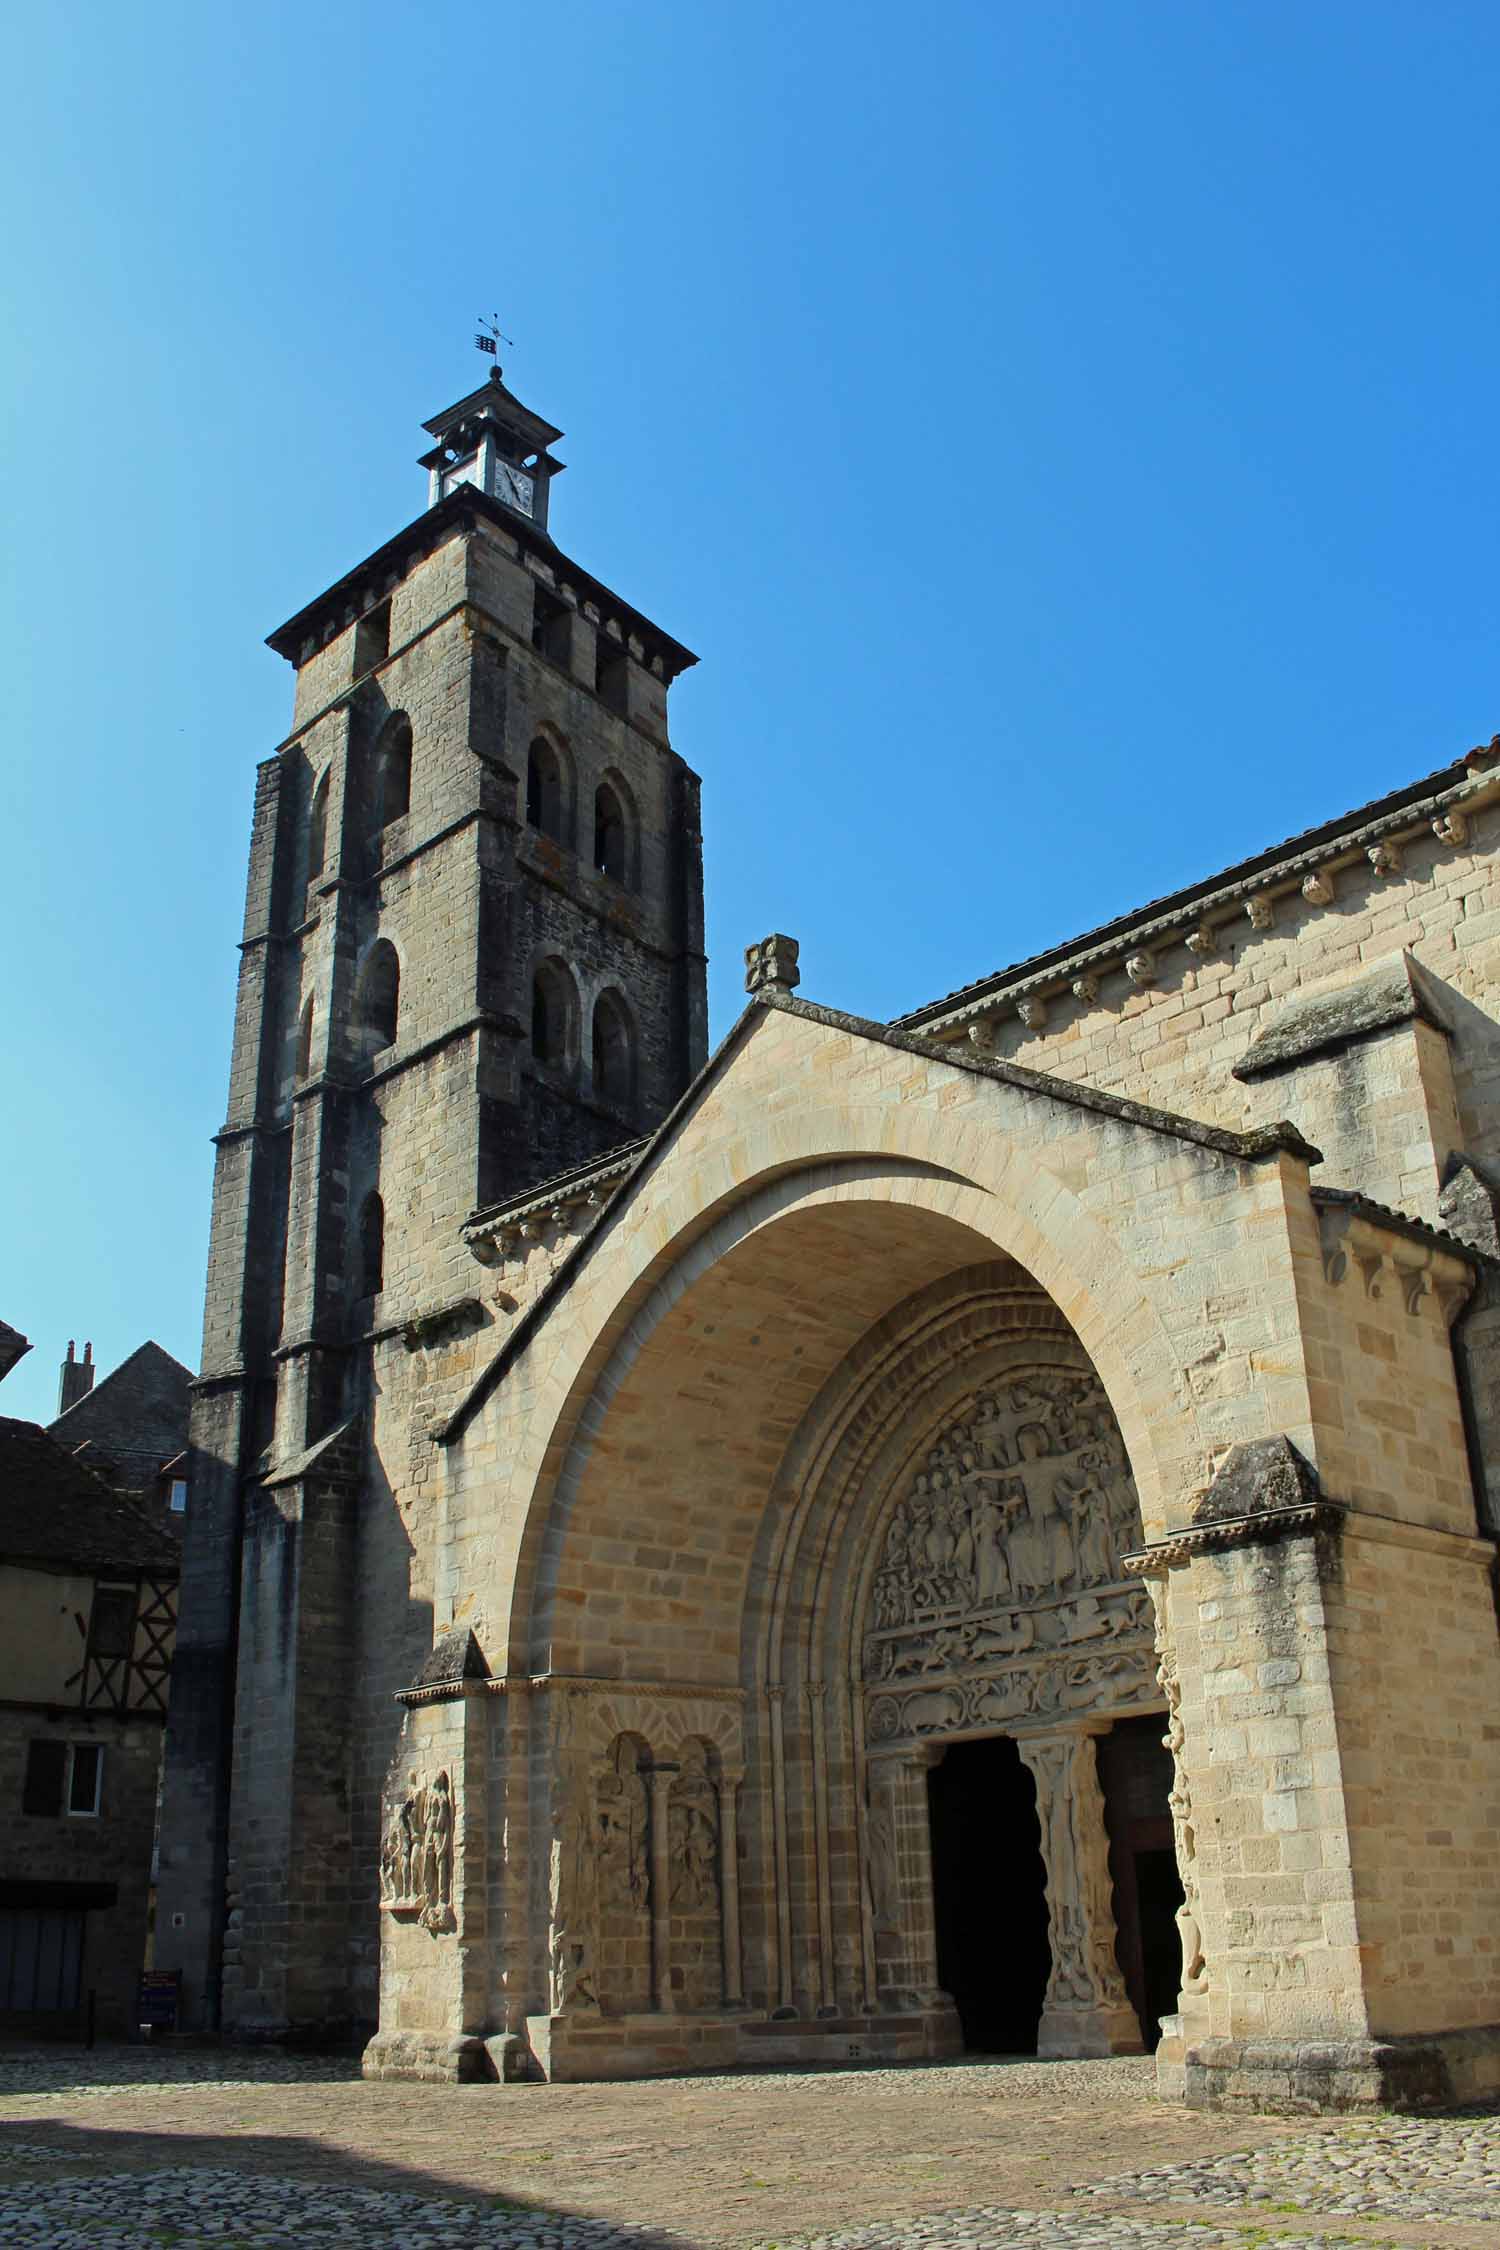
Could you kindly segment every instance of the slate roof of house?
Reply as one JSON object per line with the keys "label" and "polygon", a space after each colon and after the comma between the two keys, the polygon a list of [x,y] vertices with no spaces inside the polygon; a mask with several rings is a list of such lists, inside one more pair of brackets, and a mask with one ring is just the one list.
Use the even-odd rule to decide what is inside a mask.
{"label": "slate roof of house", "polygon": [[134,1501],[114,1491],[37,1423],[0,1416],[0,1562],[28,1563],[89,1574],[112,1572],[176,1577],[180,1566],[180,1544],[172,1533],[154,1523]]}
{"label": "slate roof of house", "polygon": [[28,1339],[17,1330],[0,1319],[0,1380],[31,1348]]}
{"label": "slate roof of house", "polygon": [[90,1448],[84,1456],[128,1486],[145,1488],[159,1476],[163,1463],[179,1454],[186,1443],[192,1373],[153,1340],[146,1340],[46,1427],[59,1443],[75,1451]]}

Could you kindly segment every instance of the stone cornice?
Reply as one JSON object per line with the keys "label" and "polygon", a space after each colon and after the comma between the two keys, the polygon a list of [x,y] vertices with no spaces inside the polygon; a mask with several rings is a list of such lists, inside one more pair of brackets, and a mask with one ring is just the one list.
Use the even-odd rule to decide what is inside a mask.
{"label": "stone cornice", "polygon": [[751,1005],[766,1006],[922,1056],[1029,1093],[1219,1153],[1241,1162],[1263,1162],[1286,1152],[1310,1164],[1322,1161],[1322,1155],[1287,1119],[1247,1131],[1223,1128],[1015,1063],[1006,1062],[970,1048],[957,1048],[923,1035],[814,1004],[772,987],[757,994]]}
{"label": "stone cornice", "polygon": [[1165,1575],[1169,1568],[1185,1566],[1201,1556],[1226,1552],[1252,1545],[1338,1533],[1349,1513],[1342,1504],[1321,1498],[1296,1506],[1258,1512],[1240,1517],[1188,1527],[1122,1557],[1120,1566],[1125,1575],[1146,1578]]}
{"label": "stone cornice", "polygon": [[556,1691],[590,1696],[743,1705],[747,1690],[736,1685],[709,1685],[678,1680],[650,1681],[553,1674],[500,1675],[481,1683],[482,1692],[496,1694],[535,1691]]}
{"label": "stone cornice", "polygon": [[382,598],[412,567],[454,536],[466,535],[482,523],[500,530],[523,557],[563,572],[590,601],[617,619],[640,642],[647,663],[669,681],[698,661],[693,653],[566,556],[547,533],[472,486],[463,485],[425,511],[266,638],[268,647],[298,665]]}
{"label": "stone cornice", "polygon": [[474,1211],[462,1227],[462,1239],[480,1263],[493,1264],[497,1247],[502,1253],[508,1248],[507,1237],[518,1235],[528,1222],[574,1211],[579,1207],[594,1208],[602,1199],[602,1189],[628,1176],[649,1144],[645,1136],[609,1151],[589,1164],[570,1169],[522,1195]]}
{"label": "stone cornice", "polygon": [[1472,817],[1500,797],[1500,736],[1453,764],[1387,797],[1079,937],[991,975],[895,1020],[895,1028],[955,1035],[1007,1011],[1019,1012],[1029,1028],[1040,1029],[1048,1002],[1069,997],[1092,1006],[1100,977],[1122,969],[1138,988],[1159,981],[1155,952],[1180,943],[1199,956],[1217,951],[1216,924],[1245,913],[1255,928],[1270,927],[1279,900],[1299,892],[1314,904],[1328,904],[1339,869],[1357,866],[1363,879],[1380,881],[1399,872],[1401,843],[1433,832],[1447,849],[1462,849]]}

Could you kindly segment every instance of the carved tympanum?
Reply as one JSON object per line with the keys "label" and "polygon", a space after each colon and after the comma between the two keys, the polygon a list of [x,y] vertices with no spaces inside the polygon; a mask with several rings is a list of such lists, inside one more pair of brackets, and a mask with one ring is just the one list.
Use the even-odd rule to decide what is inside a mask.
{"label": "carved tympanum", "polygon": [[433,1933],[452,1931],[456,1926],[452,1905],[455,1815],[454,1795],[448,1773],[440,1770],[430,1787],[420,1784],[415,1770],[411,1770],[405,1795],[393,1810],[383,1833],[379,1870],[382,1907],[393,1913],[414,1915]]}
{"label": "carved tympanum", "polygon": [[876,1739],[1062,1713],[1129,1699],[1148,1678],[1143,1641],[1149,1625],[1147,1597],[1120,1577],[1118,1551],[1139,1535],[1136,1497],[1122,1441],[1102,1386],[1092,1374],[1038,1368],[987,1389],[938,1439],[895,1507],[876,1574],[863,1670],[870,1686],[890,1690],[871,1705],[871,1733]]}

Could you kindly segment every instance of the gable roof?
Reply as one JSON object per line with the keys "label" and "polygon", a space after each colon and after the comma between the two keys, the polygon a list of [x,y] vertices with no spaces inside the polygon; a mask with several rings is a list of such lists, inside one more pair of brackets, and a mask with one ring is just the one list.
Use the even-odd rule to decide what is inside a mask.
{"label": "gable roof", "polygon": [[594,1239],[681,1131],[687,1119],[769,1008],[956,1069],[1244,1161],[1262,1161],[1284,1151],[1316,1164],[1322,1155],[1285,1119],[1246,1132],[1217,1127],[983,1054],[969,1046],[953,1047],[894,1026],[823,1007],[771,987],[758,992],[656,1131],[641,1143],[608,1151],[591,1167],[574,1167],[507,1203],[491,1205],[471,1215],[463,1234],[470,1243],[540,1205],[578,1195],[593,1182],[610,1187],[559,1267],[517,1319],[491,1360],[447,1419],[432,1433],[439,1444],[453,1443],[532,1336],[544,1315],[572,1284]]}
{"label": "gable roof", "polygon": [[113,1490],[38,1424],[0,1416],[0,1560],[31,1563],[88,1574],[111,1573],[176,1577],[180,1567],[180,1545],[171,1533],[154,1523],[133,1500]]}
{"label": "gable roof", "polygon": [[187,1440],[192,1373],[153,1340],[147,1340],[46,1427],[61,1444],[75,1449],[88,1443],[102,1463],[106,1459],[126,1477],[149,1483],[158,1474],[163,1463],[181,1451]]}

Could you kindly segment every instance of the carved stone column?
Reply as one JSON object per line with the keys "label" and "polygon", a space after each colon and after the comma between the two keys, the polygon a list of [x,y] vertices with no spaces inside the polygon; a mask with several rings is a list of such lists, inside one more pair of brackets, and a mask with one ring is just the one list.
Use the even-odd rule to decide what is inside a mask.
{"label": "carved stone column", "polygon": [[673,2006],[670,1978],[670,1803],[672,1786],[681,1768],[675,1763],[654,1763],[647,1772],[650,1801],[651,1945],[653,2006],[657,2012],[670,2012]]}
{"label": "carved stone column", "polygon": [[743,2011],[746,2006],[743,1989],[737,1824],[737,1792],[743,1776],[743,1769],[724,1769],[718,1776],[723,2003],[726,2010]]}
{"label": "carved stone column", "polygon": [[1042,1855],[1046,1874],[1051,1969],[1038,2036],[1038,2055],[1058,2059],[1142,2052],[1143,2040],[1117,1965],[1106,1830],[1093,1733],[1081,1731],[1018,1738],[1017,1748],[1035,1780]]}
{"label": "carved stone column", "polygon": [[877,2004],[886,2011],[919,2012],[952,2005],[938,1981],[927,1779],[932,1753],[925,1748],[872,1757],[869,1762],[866,1885],[873,1925],[877,1971]]}

